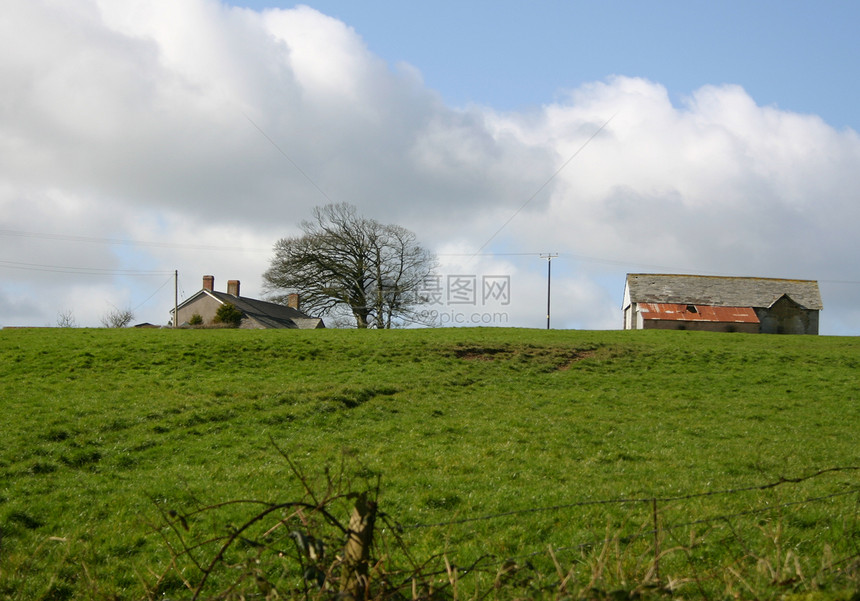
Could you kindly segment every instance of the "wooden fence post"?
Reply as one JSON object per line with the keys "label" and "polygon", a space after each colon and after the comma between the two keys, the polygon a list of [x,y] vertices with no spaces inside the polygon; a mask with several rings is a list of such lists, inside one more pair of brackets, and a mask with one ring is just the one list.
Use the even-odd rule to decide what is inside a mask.
{"label": "wooden fence post", "polygon": [[655,497],[652,501],[652,509],[654,538],[654,569],[655,579],[658,583],[660,579],[660,547],[659,526],[658,515],[657,500]]}
{"label": "wooden fence post", "polygon": [[366,493],[361,493],[356,500],[355,507],[351,516],[347,534],[348,536],[344,554],[340,593],[357,601],[365,599],[369,582],[368,575],[368,566],[377,506],[374,501],[368,501]]}

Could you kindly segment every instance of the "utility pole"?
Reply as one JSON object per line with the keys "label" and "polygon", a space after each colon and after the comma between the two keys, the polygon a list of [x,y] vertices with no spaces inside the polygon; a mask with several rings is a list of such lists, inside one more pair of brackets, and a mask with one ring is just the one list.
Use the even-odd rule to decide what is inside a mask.
{"label": "utility pole", "polygon": [[558,257],[558,253],[549,253],[545,254],[541,253],[540,257],[547,260],[547,314],[546,312],[547,320],[547,330],[550,330],[550,310],[551,288],[551,260]]}
{"label": "utility pole", "polygon": [[174,306],[173,327],[175,330],[178,326],[178,270],[175,270],[174,277]]}

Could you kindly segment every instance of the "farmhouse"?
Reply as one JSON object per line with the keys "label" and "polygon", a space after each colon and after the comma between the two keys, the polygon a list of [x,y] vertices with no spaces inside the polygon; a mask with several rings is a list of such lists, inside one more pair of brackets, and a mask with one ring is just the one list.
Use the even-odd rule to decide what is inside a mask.
{"label": "farmhouse", "polygon": [[246,329],[316,329],[325,327],[322,319],[309,316],[299,310],[299,297],[296,293],[289,296],[288,306],[240,296],[240,281],[230,279],[227,284],[227,293],[214,291],[214,276],[206,275],[203,278],[203,288],[180,304],[176,309],[178,316],[175,322],[182,326],[189,325],[195,315],[199,316],[204,324],[211,324],[218,308],[226,303],[230,303],[243,314],[239,327]]}
{"label": "farmhouse", "polygon": [[797,334],[818,334],[819,312],[823,307],[817,281],[806,280],[744,277],[651,274],[627,274],[623,304],[624,329],[681,329],[731,332]]}

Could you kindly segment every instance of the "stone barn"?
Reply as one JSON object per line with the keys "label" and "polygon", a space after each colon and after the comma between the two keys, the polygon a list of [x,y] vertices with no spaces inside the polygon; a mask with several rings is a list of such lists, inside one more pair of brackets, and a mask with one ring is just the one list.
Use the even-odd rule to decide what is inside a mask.
{"label": "stone barn", "polygon": [[659,274],[628,274],[624,291],[623,310],[624,329],[678,329],[733,332],[794,334],[819,334],[819,312],[823,307],[817,281],[789,279]]}

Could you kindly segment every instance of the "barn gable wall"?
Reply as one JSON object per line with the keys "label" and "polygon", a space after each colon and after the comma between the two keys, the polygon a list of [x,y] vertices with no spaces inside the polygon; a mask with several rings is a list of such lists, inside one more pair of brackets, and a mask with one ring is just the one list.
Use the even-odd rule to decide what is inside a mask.
{"label": "barn gable wall", "polygon": [[806,309],[786,295],[778,299],[772,306],[765,308],[755,308],[761,324],[760,333],[783,334],[805,334],[818,335],[818,312]]}

